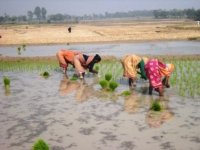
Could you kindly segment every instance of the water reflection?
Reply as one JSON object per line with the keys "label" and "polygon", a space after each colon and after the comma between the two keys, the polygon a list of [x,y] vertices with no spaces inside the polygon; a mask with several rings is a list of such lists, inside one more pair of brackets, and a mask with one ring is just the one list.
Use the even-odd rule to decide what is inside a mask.
{"label": "water reflection", "polygon": [[78,102],[82,102],[86,101],[92,97],[92,96],[96,96],[97,93],[96,92],[93,87],[93,83],[92,85],[88,85],[85,80],[81,80],[73,81],[69,79],[67,75],[63,75],[63,79],[61,80],[59,88],[59,92],[61,96],[65,96],[73,92],[75,92],[75,98],[77,101]]}
{"label": "water reflection", "polygon": [[[170,110],[168,106],[169,101],[163,98],[159,98],[154,100],[159,101],[162,108],[162,110],[160,111],[154,111],[149,109],[148,113],[146,115],[146,121],[149,126],[152,127],[158,128],[159,127],[164,123],[172,118],[174,115]],[[153,100],[154,99],[152,99],[151,98],[150,105]]]}
{"label": "water reflection", "polygon": [[79,86],[79,83],[74,81],[70,81],[70,78],[69,80],[67,75],[63,75],[63,79],[61,80],[59,88],[59,92],[61,96],[65,96],[69,94],[70,93],[71,93],[76,90]]}
{"label": "water reflection", "polygon": [[[80,103],[84,102],[92,98],[93,97],[95,97],[101,100],[105,100],[118,101],[120,96],[121,97],[120,99],[125,101],[124,102],[122,106],[127,113],[135,113],[140,111],[140,109],[146,109],[147,106],[148,111],[145,111],[146,113],[145,115],[146,121],[149,126],[149,127],[153,127],[157,128],[161,126],[162,124],[171,119],[174,115],[170,110],[168,106],[169,100],[165,98],[167,97],[149,96],[148,93],[148,88],[145,83],[143,84],[139,84],[140,86],[136,89],[131,91],[131,95],[122,97],[118,92],[112,92],[99,89],[100,90],[95,90],[94,87],[96,85],[96,81],[89,82],[92,84],[85,83],[87,82],[84,80],[71,81],[66,75],[64,75],[62,80],[61,80],[59,89],[60,95],[65,96],[72,93],[73,92],[75,92],[75,100]],[[152,102],[156,100],[160,102],[162,109],[161,111],[154,111],[150,109]],[[95,78],[94,78],[90,80],[95,80]]]}
{"label": "water reflection", "polygon": [[129,113],[134,113],[138,111],[139,107],[139,95],[134,92],[133,91],[131,95],[124,98],[124,107],[125,111],[127,111]]}

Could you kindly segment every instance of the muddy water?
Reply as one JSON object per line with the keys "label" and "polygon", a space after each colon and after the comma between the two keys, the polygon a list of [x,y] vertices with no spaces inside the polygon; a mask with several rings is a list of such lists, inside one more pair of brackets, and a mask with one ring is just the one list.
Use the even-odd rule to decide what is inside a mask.
{"label": "muddy water", "polygon": [[[156,92],[152,97],[147,94],[147,82],[138,82],[136,89],[132,91],[132,95],[128,97],[118,96],[121,92],[128,89],[126,80],[118,81],[121,83],[116,92],[110,93],[101,91],[99,86],[95,77],[91,75],[86,77],[85,81],[70,81],[60,72],[51,72],[51,76],[45,80],[39,73],[0,72],[1,80],[5,75],[10,77],[11,81],[10,92],[5,92],[2,81],[0,81],[0,150],[29,150],[36,139],[41,138],[47,142],[53,150],[121,150],[131,150],[135,149],[139,150],[150,149],[158,150],[163,149],[172,150],[176,149],[187,150],[199,150],[200,146],[200,101],[197,99],[192,99],[179,97],[175,89],[166,89],[164,98],[159,98]],[[159,99],[164,109],[159,113],[155,113],[149,110],[151,99]]]}
{"label": "muddy water", "polygon": [[179,55],[196,54],[200,54],[200,42],[196,41],[153,41],[151,42],[129,43],[123,43],[95,44],[85,44],[53,45],[27,45],[25,50],[22,48],[20,52],[21,54],[19,55],[17,48],[21,45],[17,46],[1,46],[0,49],[0,54],[5,56],[55,56],[56,52],[61,49],[68,49],[77,50],[87,54],[94,54],[98,53],[101,55],[109,55],[113,56],[120,57],[126,54],[138,54],[165,55]]}

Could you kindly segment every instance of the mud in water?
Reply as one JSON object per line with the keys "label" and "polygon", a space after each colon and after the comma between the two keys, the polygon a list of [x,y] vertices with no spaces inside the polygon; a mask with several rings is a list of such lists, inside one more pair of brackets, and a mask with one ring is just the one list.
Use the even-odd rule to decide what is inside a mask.
{"label": "mud in water", "polygon": [[[158,150],[162,149],[171,150],[177,149],[178,150],[199,150],[200,146],[200,103],[199,99],[194,99],[179,97],[175,88],[166,89],[164,97],[160,98],[157,93],[153,93],[153,97],[148,95],[148,83],[143,81],[138,81],[137,86],[130,96],[120,96],[120,93],[128,89],[128,85],[125,79],[119,80],[120,86],[114,93],[102,91],[97,83],[99,79],[92,75],[86,75],[85,81],[72,81],[66,78],[61,72],[56,71],[51,73],[50,77],[46,79],[40,76],[39,73],[11,72],[0,72],[0,79],[7,75],[11,80],[10,92],[6,92],[4,88],[2,79],[0,82],[0,150],[30,150],[34,142],[39,138],[44,139],[50,146],[54,150],[131,150],[135,149],[139,150],[150,149]],[[153,100],[160,100],[163,110],[159,112],[150,111],[150,105]]]}

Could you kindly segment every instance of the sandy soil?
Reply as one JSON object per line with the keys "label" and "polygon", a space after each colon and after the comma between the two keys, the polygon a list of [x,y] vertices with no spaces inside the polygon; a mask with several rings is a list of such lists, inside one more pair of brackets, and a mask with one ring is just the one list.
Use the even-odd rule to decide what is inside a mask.
{"label": "sandy soil", "polygon": [[21,44],[51,44],[76,43],[99,42],[112,42],[121,41],[119,42],[128,41],[137,41],[160,40],[181,40],[191,38],[200,38],[200,29],[194,21],[183,21],[185,20],[178,21],[160,20],[158,21],[112,21],[89,22],[85,23],[83,22],[79,24],[70,25],[72,28],[72,32],[69,34],[67,28],[70,26],[66,24],[34,25],[0,25],[0,34],[1,36],[0,41],[0,45]]}

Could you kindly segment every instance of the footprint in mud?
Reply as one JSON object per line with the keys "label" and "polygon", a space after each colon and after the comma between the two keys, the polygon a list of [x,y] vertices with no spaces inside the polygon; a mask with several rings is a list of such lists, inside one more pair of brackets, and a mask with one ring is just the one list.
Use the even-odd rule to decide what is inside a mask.
{"label": "footprint in mud", "polygon": [[123,148],[121,149],[129,150],[133,150],[135,148],[135,144],[131,141],[125,141],[121,143],[120,149]]}
{"label": "footprint in mud", "polygon": [[79,134],[80,133],[84,135],[91,135],[92,133],[96,128],[95,127],[92,127],[88,128],[80,128]]}
{"label": "footprint in mud", "polygon": [[159,146],[163,147],[160,149],[169,150],[175,150],[175,148],[170,142],[166,142],[164,143],[163,143]]}

